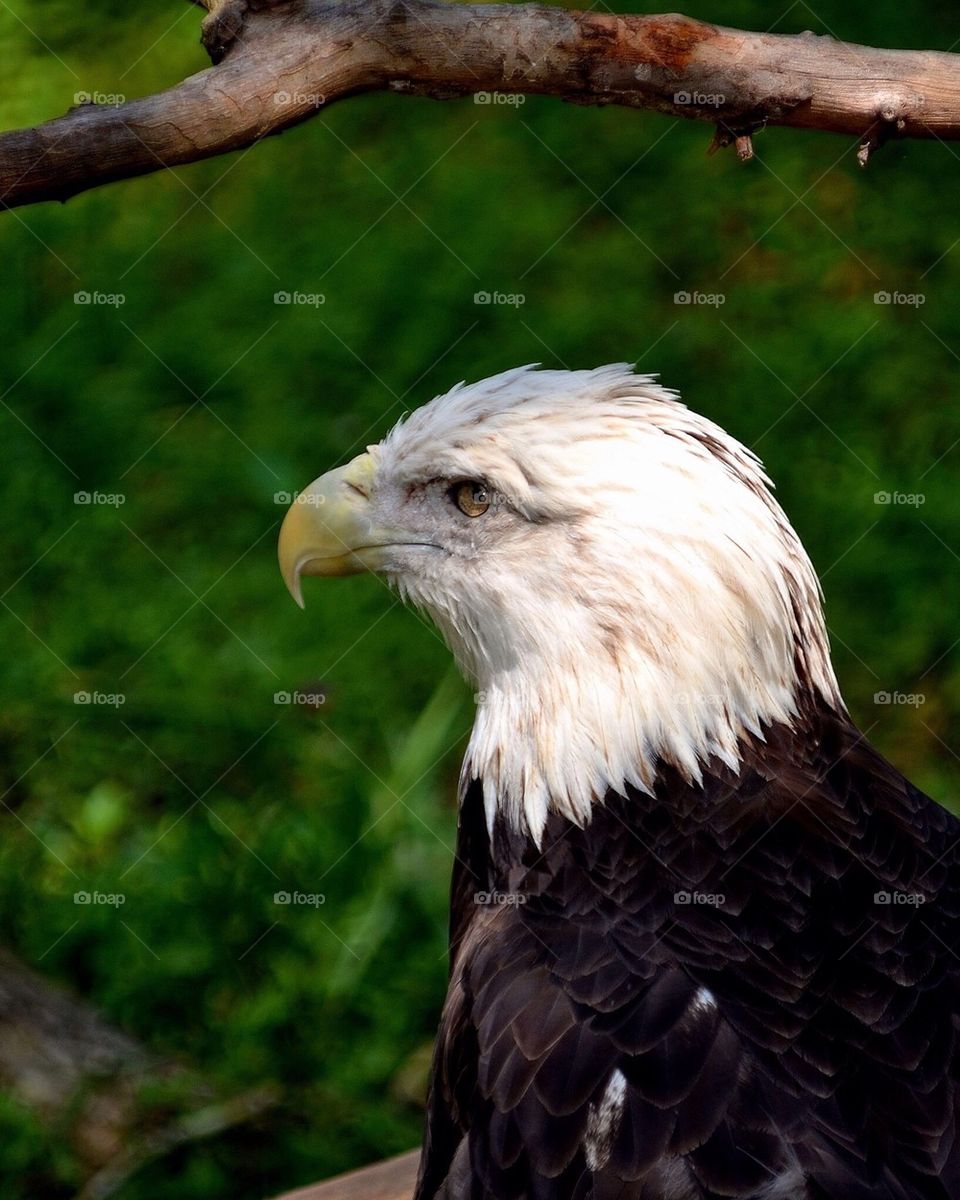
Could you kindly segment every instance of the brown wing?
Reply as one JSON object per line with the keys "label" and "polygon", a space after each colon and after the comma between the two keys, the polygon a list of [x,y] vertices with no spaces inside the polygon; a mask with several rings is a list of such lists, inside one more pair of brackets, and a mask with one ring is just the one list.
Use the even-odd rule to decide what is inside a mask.
{"label": "brown wing", "polygon": [[[437,1051],[419,1197],[449,1196],[474,1200],[698,1200],[722,1196],[801,1200],[943,1200],[958,1195],[956,1015],[960,932],[956,822],[888,767],[846,727],[824,726],[804,762],[791,753],[797,739],[773,733],[740,778],[719,772],[696,791],[666,774],[658,798],[609,796],[583,831],[552,819],[541,851],[497,829],[491,854],[475,790],[464,805],[455,886],[455,963]],[[525,901],[485,905],[472,903],[474,890],[500,891]]]}

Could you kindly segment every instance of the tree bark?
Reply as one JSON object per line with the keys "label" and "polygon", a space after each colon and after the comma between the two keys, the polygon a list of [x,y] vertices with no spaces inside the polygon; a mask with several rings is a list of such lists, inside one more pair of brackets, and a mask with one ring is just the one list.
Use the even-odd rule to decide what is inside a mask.
{"label": "tree bark", "polygon": [[63,199],[98,185],[237,150],[309,118],[336,101],[361,92],[384,91],[449,99],[483,93],[547,94],[578,103],[625,105],[714,123],[719,146],[735,140],[742,158],[751,156],[750,133],[769,124],[843,133],[859,138],[861,163],[886,137],[960,138],[960,56],[947,53],[866,48],[809,33],[780,35],[741,32],[674,15],[622,15],[530,5],[446,4],[415,0],[193,0],[211,10],[204,21],[204,41],[217,64],[164,92],[117,106],[84,105],[39,126],[0,135],[0,208]]}

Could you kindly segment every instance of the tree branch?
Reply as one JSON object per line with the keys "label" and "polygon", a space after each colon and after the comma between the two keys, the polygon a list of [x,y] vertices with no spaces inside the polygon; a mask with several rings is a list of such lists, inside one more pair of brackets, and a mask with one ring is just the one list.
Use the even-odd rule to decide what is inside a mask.
{"label": "tree branch", "polygon": [[413,1193],[417,1176],[420,1154],[418,1149],[362,1169],[344,1174],[322,1183],[298,1189],[280,1196],[275,1200],[409,1200]]}
{"label": "tree branch", "polygon": [[622,105],[708,121],[716,125],[715,146],[735,142],[742,159],[751,157],[750,133],[769,124],[821,130],[857,136],[861,163],[888,137],[960,138],[960,55],[866,48],[811,34],[777,35],[741,32],[674,15],[625,16],[531,5],[445,4],[419,0],[196,0],[210,11],[204,21],[204,41],[217,64],[164,92],[117,106],[84,105],[39,126],[0,135],[0,208],[63,199],[98,185],[237,150],[307,119],[333,102],[361,92],[386,91],[448,99],[479,93],[548,94],[578,103]]}

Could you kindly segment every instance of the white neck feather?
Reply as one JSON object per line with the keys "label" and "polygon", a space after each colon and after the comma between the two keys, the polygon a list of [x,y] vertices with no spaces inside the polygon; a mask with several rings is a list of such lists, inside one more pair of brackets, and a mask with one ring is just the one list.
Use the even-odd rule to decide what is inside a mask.
{"label": "white neck feather", "polygon": [[[804,555],[783,586],[746,558],[743,576],[726,584],[716,578],[705,588],[702,567],[684,546],[661,549],[662,560],[644,559],[628,598],[623,595],[621,563],[615,596],[590,596],[586,605],[571,603],[565,577],[556,580],[554,595],[546,582],[535,596],[524,646],[493,644],[482,636],[466,656],[478,689],[478,709],[464,764],[463,784],[482,779],[489,826],[498,811],[539,844],[549,810],[582,825],[609,788],[622,793],[626,785],[651,792],[660,762],[673,765],[691,782],[700,783],[702,766],[714,757],[736,770],[744,737],[763,738],[763,726],[793,720],[805,690],[841,708],[820,615],[816,581]],[[462,627],[457,638],[462,656],[465,641]]]}

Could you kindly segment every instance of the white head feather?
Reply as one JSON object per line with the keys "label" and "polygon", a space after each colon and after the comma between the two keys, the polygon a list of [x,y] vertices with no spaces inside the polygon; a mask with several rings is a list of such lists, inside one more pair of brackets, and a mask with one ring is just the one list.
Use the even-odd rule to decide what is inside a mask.
{"label": "white head feather", "polygon": [[[392,522],[427,531],[441,554],[401,554],[384,572],[409,599],[432,615],[481,698],[464,765],[463,782],[481,778],[489,824],[498,811],[539,842],[550,809],[582,824],[608,789],[652,789],[659,763],[671,764],[695,783],[711,758],[737,769],[742,741],[770,724],[794,720],[805,692],[842,708],[830,660],[817,577],[756,456],[713,423],[690,411],[651,378],[616,364],[591,371],[513,370],[470,386],[461,385],[411,414],[372,452],[378,463],[375,501]],[[483,517],[465,518],[448,499],[449,484],[458,480],[482,480],[497,500]]]}

